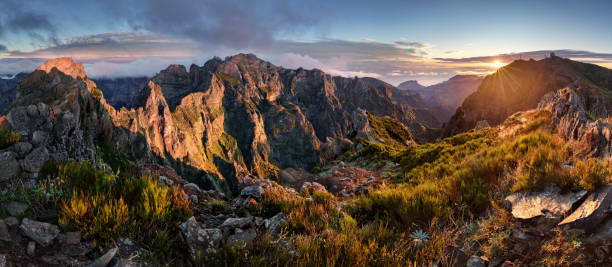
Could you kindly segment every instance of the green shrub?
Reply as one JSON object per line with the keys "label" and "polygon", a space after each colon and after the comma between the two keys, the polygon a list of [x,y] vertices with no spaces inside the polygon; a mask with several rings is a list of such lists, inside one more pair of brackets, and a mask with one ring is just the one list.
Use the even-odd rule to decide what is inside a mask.
{"label": "green shrub", "polygon": [[170,254],[169,249],[173,247],[174,238],[169,238],[178,235],[177,226],[191,216],[192,212],[189,208],[189,202],[183,195],[182,189],[178,187],[167,187],[152,177],[146,176],[124,176],[120,177],[112,173],[107,173],[92,166],[88,162],[80,163],[70,163],[57,164],[54,168],[50,162],[48,169],[56,172],[49,175],[61,178],[63,190],[71,193],[62,198],[58,214],[58,221],[63,227],[80,231],[85,239],[91,240],[101,248],[119,236],[127,236],[164,258]]}
{"label": "green shrub", "polygon": [[578,178],[580,186],[584,189],[590,191],[594,191],[598,188],[606,184],[608,179],[612,173],[609,166],[610,163],[604,160],[591,158],[585,161],[578,161],[573,171],[573,175]]}
{"label": "green shrub", "polygon": [[318,174],[322,172],[322,170],[320,166],[316,166],[312,168],[310,172],[314,174]]}
{"label": "green shrub", "polygon": [[214,213],[218,213],[223,212],[227,210],[227,203],[224,201],[220,200],[216,200],[209,203],[208,204]]}
{"label": "green shrub", "polygon": [[426,221],[435,217],[442,217],[448,212],[449,204],[449,200],[446,193],[438,183],[428,181],[415,186],[403,185],[372,191],[368,194],[362,195],[346,207],[347,210],[352,216],[361,220],[370,220],[376,218],[388,218],[396,225],[402,225],[414,222],[421,222]]}
{"label": "green shrub", "polygon": [[0,149],[4,149],[20,141],[20,137],[19,133],[8,131],[1,129],[0,130]]}
{"label": "green shrub", "polygon": [[513,192],[525,192],[542,190],[547,184],[559,184],[559,179],[563,174],[561,173],[563,160],[562,152],[550,146],[543,146],[537,148],[526,156],[526,158],[521,167],[521,173],[517,176],[517,180],[512,189]]}

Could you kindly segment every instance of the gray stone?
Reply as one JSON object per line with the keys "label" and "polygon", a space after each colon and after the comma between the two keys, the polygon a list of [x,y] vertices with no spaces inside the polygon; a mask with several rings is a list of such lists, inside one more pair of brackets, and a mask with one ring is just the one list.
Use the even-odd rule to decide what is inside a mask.
{"label": "gray stone", "polygon": [[27,250],[26,251],[27,255],[32,256],[35,254],[36,243],[33,241],[29,241],[27,246]]}
{"label": "gray stone", "polygon": [[213,228],[211,229],[203,229],[198,223],[193,216],[185,222],[180,225],[179,228],[184,239],[187,243],[192,260],[196,259],[197,255],[201,256],[213,251],[218,247],[220,242],[222,238],[222,233],[220,229]]}
{"label": "gray stone", "polygon": [[188,190],[197,191],[195,192],[200,192],[201,190],[196,184],[192,183],[188,183],[183,186],[184,189]]}
{"label": "gray stone", "polygon": [[314,182],[304,182],[301,187],[300,192],[301,193],[310,192],[308,193],[317,192],[322,192],[327,193],[327,189],[322,185],[320,183]]}
{"label": "gray stone", "polygon": [[9,234],[7,225],[5,223],[1,218],[0,221],[0,240],[7,241],[7,242],[11,241],[11,239],[10,234]]}
{"label": "gray stone", "polygon": [[52,243],[52,242],[57,236],[60,232],[59,227],[48,223],[31,220],[27,218],[23,218],[20,228],[24,235],[35,241],[39,244],[44,247]]}
{"label": "gray stone", "polygon": [[231,228],[229,229],[238,228],[242,228],[248,225],[252,222],[253,222],[253,217],[245,217],[241,218],[229,218],[224,221],[219,228]]}
{"label": "gray stone", "polygon": [[0,254],[0,267],[6,267],[8,264],[7,260],[7,256],[4,254]]}
{"label": "gray stone", "polygon": [[472,256],[467,262],[466,267],[486,267],[486,261],[480,257],[476,256]]}
{"label": "gray stone", "polygon": [[15,201],[10,201],[12,202],[9,202],[4,205],[4,209],[12,216],[18,216],[23,213],[28,209],[28,205],[24,203]]}
{"label": "gray stone", "polygon": [[190,195],[189,198],[190,199],[192,203],[197,203],[199,202],[198,197],[198,196],[194,194],[195,195]]}
{"label": "gray stone", "polygon": [[260,186],[255,186],[248,186],[243,189],[242,190],[240,194],[241,197],[251,197],[259,201],[262,199],[262,195],[264,191],[264,189]]}
{"label": "gray stone", "polygon": [[612,219],[608,219],[605,223],[601,224],[588,238],[584,240],[584,243],[593,246],[599,245],[611,239],[612,237]]}
{"label": "gray stone", "polygon": [[575,193],[560,194],[557,188],[550,187],[543,192],[517,193],[512,194],[505,198],[504,204],[512,210],[513,217],[519,219],[531,219],[540,216],[552,216],[561,217],[571,211],[572,205],[585,196],[587,192],[585,190]]}
{"label": "gray stone", "polygon": [[612,186],[606,186],[597,190],[588,196],[580,206],[572,213],[558,224],[566,229],[579,229],[588,232],[596,230],[598,225],[607,217],[609,212],[612,211],[611,207],[612,203]]}
{"label": "gray stone", "polygon": [[79,232],[67,232],[66,234],[65,243],[68,244],[79,244],[81,240],[81,233]]}
{"label": "gray stone", "polygon": [[42,131],[36,130],[32,135],[32,143],[36,145],[43,145],[47,143],[49,139],[49,133],[44,131]]}
{"label": "gray stone", "polygon": [[4,182],[14,178],[20,173],[21,169],[19,163],[16,159],[16,153],[9,151],[0,152],[0,171],[0,182]]}
{"label": "gray stone", "polygon": [[16,152],[19,157],[25,157],[31,151],[33,147],[32,144],[31,144],[27,142],[17,142],[13,147],[14,152]]}
{"label": "gray stone", "polygon": [[251,230],[243,231],[239,229],[237,229],[236,233],[228,237],[228,243],[232,244],[233,243],[234,243],[240,246],[244,246],[249,243],[254,239],[256,238],[257,234],[255,231]]}
{"label": "gray stone", "polygon": [[174,181],[170,179],[165,176],[161,176],[161,174],[158,178],[159,181],[166,184],[171,185],[175,184],[174,183]]}
{"label": "gray stone", "polygon": [[39,147],[35,149],[23,160],[23,167],[26,171],[34,173],[38,173],[44,164],[49,158],[49,154],[48,150],[44,147]]}
{"label": "gray stone", "polygon": [[110,249],[104,254],[95,260],[90,264],[89,263],[88,267],[106,267],[115,256],[119,248],[115,247],[111,249]]}
{"label": "gray stone", "polygon": [[270,235],[273,237],[278,237],[280,234],[282,229],[281,229],[283,224],[287,222],[285,214],[282,212],[280,212],[268,220],[266,220],[265,227],[269,229]]}
{"label": "gray stone", "polygon": [[9,227],[13,227],[19,225],[19,221],[16,217],[10,216],[11,217],[7,217],[4,221]]}

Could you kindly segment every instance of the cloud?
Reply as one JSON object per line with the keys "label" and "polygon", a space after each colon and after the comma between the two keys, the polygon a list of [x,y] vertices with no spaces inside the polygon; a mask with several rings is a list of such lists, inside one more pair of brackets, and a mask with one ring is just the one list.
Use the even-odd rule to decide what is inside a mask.
{"label": "cloud", "polygon": [[427,44],[422,43],[418,42],[414,42],[398,41],[393,42],[397,45],[402,46],[410,47],[421,48],[426,48],[430,46]]}
{"label": "cloud", "polygon": [[37,68],[45,60],[41,59],[22,59],[24,58],[16,59],[4,58],[0,60],[0,74],[12,75],[16,74],[20,72],[31,72]]}
{"label": "cloud", "polygon": [[170,39],[164,36],[149,33],[127,32],[121,33],[108,33],[80,36],[75,37],[69,40],[61,41],[56,45],[25,52],[21,51],[7,51],[8,57],[31,58],[43,58],[72,57],[78,60],[99,60],[119,62],[127,62],[150,57],[175,58],[191,58],[197,56],[199,51],[190,40],[180,40]]}
{"label": "cloud", "polygon": [[[204,46],[225,46],[231,48],[266,48],[275,42],[279,35],[296,31],[316,24],[321,13],[321,6],[299,2],[295,3],[283,0],[270,0],[250,1],[228,0],[223,1],[211,0],[152,0],[150,1],[134,1],[130,3],[137,7],[117,14],[109,14],[126,21],[136,30],[143,30],[185,38],[189,38]],[[111,0],[103,4],[111,10],[125,10],[126,3],[122,0]]]}
{"label": "cloud", "polygon": [[56,27],[51,21],[48,16],[35,10],[29,8],[23,5],[21,2],[9,0],[3,0],[0,4],[0,10],[6,11],[0,13],[0,37],[4,36],[7,33],[18,34],[23,34],[28,36],[38,43],[43,42],[53,43],[57,40],[56,31],[57,33]]}
{"label": "cloud", "polygon": [[7,49],[8,48],[4,45],[0,44],[0,52],[6,51]]}
{"label": "cloud", "polygon": [[358,76],[359,77],[370,77],[379,78],[383,76],[379,74],[362,70],[346,70],[342,68],[345,64],[341,60],[333,59],[325,63],[306,55],[302,55],[291,53],[285,53],[279,56],[272,56],[268,59],[277,65],[287,68],[291,68],[320,69],[331,75],[337,76],[350,77]]}

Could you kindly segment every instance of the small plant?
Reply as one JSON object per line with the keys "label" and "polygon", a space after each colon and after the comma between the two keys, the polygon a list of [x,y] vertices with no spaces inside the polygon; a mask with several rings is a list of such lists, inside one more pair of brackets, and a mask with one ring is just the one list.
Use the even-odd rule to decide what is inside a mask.
{"label": "small plant", "polygon": [[0,149],[4,149],[20,141],[20,137],[19,133],[8,131],[1,129],[0,130]]}
{"label": "small plant", "polygon": [[208,204],[211,209],[213,213],[218,213],[223,212],[227,210],[227,204],[225,201],[219,200],[215,200],[209,203]]}
{"label": "small plant", "polygon": [[606,184],[608,179],[612,173],[612,172],[609,166],[609,163],[604,160],[591,158],[585,161],[578,161],[573,171],[575,177],[578,177],[579,182],[580,186],[586,190],[590,191],[594,191],[598,188]]}
{"label": "small plant", "polygon": [[417,247],[422,247],[428,240],[428,234],[424,231],[420,229],[418,229],[410,234],[409,236],[412,240],[412,243]]}

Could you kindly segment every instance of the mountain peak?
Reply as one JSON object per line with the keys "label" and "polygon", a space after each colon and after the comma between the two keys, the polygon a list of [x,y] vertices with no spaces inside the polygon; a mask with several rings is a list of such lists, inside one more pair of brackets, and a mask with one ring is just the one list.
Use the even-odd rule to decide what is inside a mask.
{"label": "mountain peak", "polygon": [[426,87],[418,83],[418,81],[414,80],[411,80],[400,83],[397,87],[397,88],[404,90],[417,90]]}
{"label": "mountain peak", "polygon": [[82,63],[78,62],[74,62],[72,58],[68,57],[63,57],[61,58],[51,59],[46,61],[39,67],[35,70],[40,70],[49,73],[55,68],[60,71],[76,79],[78,77],[84,78],[86,75],[86,73]]}

